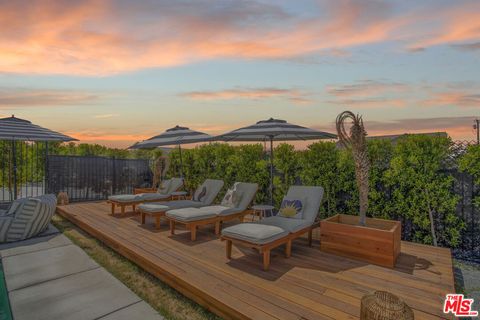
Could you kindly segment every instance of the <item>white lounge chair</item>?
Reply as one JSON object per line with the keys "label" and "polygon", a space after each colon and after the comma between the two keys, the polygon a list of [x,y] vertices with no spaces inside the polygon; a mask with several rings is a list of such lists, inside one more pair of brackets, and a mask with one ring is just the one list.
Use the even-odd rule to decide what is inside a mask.
{"label": "white lounge chair", "polygon": [[286,243],[286,249],[285,253],[287,258],[291,255],[291,246],[293,240],[308,232],[309,243],[311,246],[312,230],[319,226],[316,219],[323,196],[324,191],[322,187],[296,186],[289,187],[289,189],[285,198],[292,200],[300,200],[302,204],[301,216],[293,217],[275,216],[266,218],[258,222],[243,223],[223,229],[221,239],[226,241],[226,254],[228,259],[231,259],[232,244],[245,246],[257,249],[263,256],[263,266],[264,270],[268,270],[270,262],[270,251],[275,248]]}
{"label": "white lounge chair", "polygon": [[160,219],[165,216],[166,211],[174,209],[187,208],[187,207],[194,208],[202,207],[211,205],[221,190],[224,184],[223,180],[206,179],[195,191],[191,199],[187,200],[177,200],[158,202],[143,203],[138,206],[138,210],[141,214],[141,223],[145,225],[145,217],[148,215],[155,217],[155,225],[158,230],[160,227]]}
{"label": "white lounge chair", "polygon": [[222,223],[237,218],[243,221],[244,216],[250,213],[248,207],[255,197],[258,187],[257,183],[247,183],[239,182],[234,184],[238,197],[238,202],[233,206],[221,205],[209,206],[198,208],[187,208],[170,210],[165,213],[170,222],[170,229],[172,236],[175,232],[175,228],[176,224],[183,224],[191,233],[191,240],[195,242],[197,228],[202,225],[215,224],[215,233],[219,236]]}
{"label": "white lounge chair", "polygon": [[180,189],[183,185],[183,178],[173,178],[163,182],[156,192],[135,194],[114,195],[109,197],[108,201],[111,205],[111,214],[114,215],[115,213],[115,207],[118,206],[121,208],[121,213],[124,214],[126,206],[132,206],[133,211],[135,211],[136,206],[142,203],[147,202],[165,201],[171,199],[172,193]]}

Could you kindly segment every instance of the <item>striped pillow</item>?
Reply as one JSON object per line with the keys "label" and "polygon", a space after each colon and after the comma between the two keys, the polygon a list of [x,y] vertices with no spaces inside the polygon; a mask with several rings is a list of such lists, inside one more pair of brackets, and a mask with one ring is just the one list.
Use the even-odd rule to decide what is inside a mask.
{"label": "striped pillow", "polygon": [[[21,205],[17,209],[10,225],[9,225],[5,240],[8,242],[26,239],[34,236],[42,232],[47,228],[50,221],[55,212],[56,206],[56,199],[55,195],[45,195],[34,198],[29,198],[21,199]],[[4,230],[1,227],[0,232]]]}

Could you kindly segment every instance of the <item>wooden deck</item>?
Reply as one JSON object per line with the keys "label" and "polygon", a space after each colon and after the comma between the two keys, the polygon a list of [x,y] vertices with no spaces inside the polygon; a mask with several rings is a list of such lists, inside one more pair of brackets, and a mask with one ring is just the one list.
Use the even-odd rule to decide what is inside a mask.
{"label": "wooden deck", "polygon": [[189,234],[180,230],[175,236],[170,236],[166,222],[159,231],[154,229],[153,220],[143,227],[139,225],[139,216],[132,213],[122,217],[110,215],[110,207],[104,202],[74,204],[58,207],[57,212],[182,293],[217,314],[227,319],[353,319],[359,318],[361,297],[376,290],[387,290],[403,298],[414,310],[416,319],[437,319],[445,316],[442,312],[444,295],[455,291],[450,250],[403,242],[399,259],[394,270],[352,260],[321,252],[317,241],[313,247],[308,247],[303,239],[294,242],[292,258],[284,259],[283,248],[272,252],[271,271],[262,271],[261,258],[257,253],[249,249],[234,247],[232,254],[233,258],[230,262],[225,258],[225,243],[215,238],[211,228],[200,229],[196,242],[191,242]]}

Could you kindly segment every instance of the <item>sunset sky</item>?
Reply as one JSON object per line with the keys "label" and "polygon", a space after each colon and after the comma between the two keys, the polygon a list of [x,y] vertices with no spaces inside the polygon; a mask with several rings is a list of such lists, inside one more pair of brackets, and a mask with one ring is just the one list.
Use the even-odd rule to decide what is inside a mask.
{"label": "sunset sky", "polygon": [[105,1],[0,1],[0,116],[17,116],[88,142],[123,147],[161,132],[178,124],[212,134],[218,134],[271,117],[283,119],[293,123],[333,132],[335,116],[346,109],[362,114],[370,135],[412,132],[446,131],[455,139],[474,139],[473,119],[480,115],[480,1],[407,0],[265,1],[261,0]]}

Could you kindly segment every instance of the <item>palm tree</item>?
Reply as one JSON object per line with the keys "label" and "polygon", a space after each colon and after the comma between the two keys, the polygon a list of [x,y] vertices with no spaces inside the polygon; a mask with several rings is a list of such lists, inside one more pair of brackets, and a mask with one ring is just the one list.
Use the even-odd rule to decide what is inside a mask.
{"label": "palm tree", "polygon": [[[339,140],[343,145],[346,148],[352,151],[353,156],[355,163],[355,173],[357,185],[359,191],[360,217],[359,224],[363,226],[366,224],[366,214],[368,207],[369,177],[370,161],[369,163],[366,139],[367,134],[365,130],[362,117],[358,114],[356,115],[350,111],[344,111],[336,118],[336,126]],[[346,123],[350,119],[352,123],[348,134],[347,132]]]}

